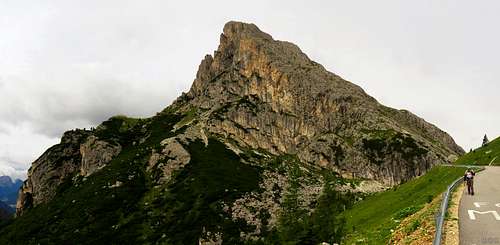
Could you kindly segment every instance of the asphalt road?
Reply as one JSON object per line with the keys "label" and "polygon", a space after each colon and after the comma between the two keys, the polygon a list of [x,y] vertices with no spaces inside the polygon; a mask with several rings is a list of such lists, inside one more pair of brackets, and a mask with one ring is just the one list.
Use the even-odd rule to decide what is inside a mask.
{"label": "asphalt road", "polygon": [[461,245],[472,245],[477,244],[500,245],[500,167],[487,167],[484,171],[477,173],[474,181],[475,196],[468,195],[465,189],[460,202],[459,212],[460,242]]}

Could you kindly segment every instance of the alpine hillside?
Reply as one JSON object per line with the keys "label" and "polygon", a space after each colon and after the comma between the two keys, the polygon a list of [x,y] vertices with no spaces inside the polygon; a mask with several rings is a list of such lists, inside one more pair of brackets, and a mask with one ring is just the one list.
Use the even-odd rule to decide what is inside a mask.
{"label": "alpine hillside", "polygon": [[340,242],[346,233],[345,221],[339,214],[349,208],[361,193],[379,190],[402,183],[423,174],[433,166],[452,162],[464,152],[446,132],[405,110],[397,110],[381,105],[359,87],[326,70],[319,64],[311,60],[293,43],[275,40],[252,24],[230,22],[225,25],[218,49],[203,59],[190,90],[161,112],[151,118],[139,119],[116,115],[92,130],[72,130],[64,134],[60,143],[52,147],[33,163],[19,194],[15,220],[0,229],[0,243],[16,239],[21,243],[62,243],[93,244],[97,243],[130,244],[178,244],[301,243]]}
{"label": "alpine hillside", "polygon": [[463,155],[455,162],[456,164],[473,165],[489,165],[496,166],[500,165],[500,136],[490,142],[484,142],[482,146],[476,149],[471,149],[468,153]]}

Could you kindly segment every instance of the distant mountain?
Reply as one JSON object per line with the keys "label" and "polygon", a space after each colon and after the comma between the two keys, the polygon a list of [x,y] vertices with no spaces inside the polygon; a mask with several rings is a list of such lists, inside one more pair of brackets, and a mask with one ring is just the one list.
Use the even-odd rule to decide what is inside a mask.
{"label": "distant mountain", "polygon": [[474,150],[472,150],[466,154],[462,156],[455,162],[456,164],[477,165],[500,165],[500,136],[494,140],[488,142],[484,142],[483,146]]}
{"label": "distant mountain", "polygon": [[5,220],[11,218],[12,218],[15,213],[15,209],[7,204],[1,201],[0,202],[0,221]]}
{"label": "distant mountain", "polygon": [[17,198],[19,190],[23,183],[21,180],[17,179],[13,181],[11,177],[7,176],[0,176],[0,201],[6,204],[12,208],[15,208]]}
{"label": "distant mountain", "polygon": [[65,132],[60,143],[49,149],[32,164],[18,200],[16,219],[0,231],[0,244],[15,240],[21,243],[92,244],[317,244],[325,241],[338,242],[345,232],[344,221],[340,213],[349,207],[356,198],[346,189],[353,188],[354,182],[368,179],[387,185],[397,185],[427,172],[432,166],[454,161],[463,151],[446,132],[407,111],[383,106],[357,86],[328,71],[321,65],[311,60],[293,43],[275,40],[252,24],[229,22],[224,28],[217,51],[203,60],[190,90],[182,95],[171,105],[151,118],[137,119],[120,116],[112,117],[93,130],[76,130]]}

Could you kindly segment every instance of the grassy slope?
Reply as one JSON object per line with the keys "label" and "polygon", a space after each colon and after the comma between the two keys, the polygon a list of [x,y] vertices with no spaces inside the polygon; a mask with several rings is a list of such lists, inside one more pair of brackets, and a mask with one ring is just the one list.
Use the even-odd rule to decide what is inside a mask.
{"label": "grassy slope", "polygon": [[[140,236],[140,222],[136,222],[143,218],[143,208],[139,204],[142,197],[149,189],[148,178],[143,168],[151,151],[151,147],[157,147],[161,139],[169,136],[171,127],[180,120],[179,116],[171,114],[163,114],[150,119],[144,120],[139,124],[137,120],[120,117],[115,117],[103,123],[108,129],[96,132],[101,139],[117,139],[124,147],[123,151],[102,170],[86,178],[78,177],[73,180],[68,178],[58,189],[58,197],[45,205],[39,205],[0,230],[0,244],[111,244],[109,243],[126,244]],[[143,124],[152,134],[145,143],[139,146],[134,146],[133,142],[140,133]],[[108,188],[118,181],[124,183],[120,188]]]}
{"label": "grassy slope", "polygon": [[[200,235],[204,229],[214,232],[222,231],[225,245],[239,243],[240,231],[253,230],[244,221],[231,219],[222,209],[222,202],[229,203],[249,192],[260,191],[259,183],[262,171],[266,168],[248,165],[241,162],[238,156],[215,138],[210,138],[207,148],[202,142],[197,141],[185,146],[191,155],[191,162],[184,168],[174,173],[174,181],[164,186],[156,186],[152,181],[154,175],[144,170],[152,149],[159,149],[161,140],[183,131],[172,132],[172,127],[188,115],[182,116],[166,111],[150,119],[133,119],[120,116],[111,118],[95,131],[99,138],[118,142],[124,147],[123,151],[102,170],[86,178],[76,176],[68,179],[59,187],[57,198],[46,204],[37,206],[22,216],[0,227],[0,244],[196,244]],[[315,205],[316,209],[311,215],[297,207],[297,192],[292,191],[286,196],[284,206],[284,216],[279,219],[281,226],[277,229],[265,231],[262,240],[254,243],[261,244],[271,244],[284,243],[291,244],[318,243],[322,241],[338,241],[343,236],[345,223],[339,214],[352,204],[353,197],[335,191],[335,185],[341,180],[334,174],[325,173],[325,192]],[[284,157],[278,157],[269,164],[269,171],[292,171],[291,179],[296,181],[305,174],[298,163],[291,164]],[[140,144],[136,144],[144,134],[148,135],[147,140]],[[118,181],[123,182],[122,187],[110,188]],[[265,221],[268,217],[260,217]]]}
{"label": "grassy slope", "polygon": [[422,244],[432,244],[434,237],[436,228],[435,223],[435,215],[439,210],[442,200],[442,195],[438,195],[432,202],[425,204],[423,208],[414,214],[409,216],[402,220],[391,237],[390,244],[403,244],[407,245]]}
{"label": "grassy slope", "polygon": [[456,179],[463,175],[465,169],[452,167],[435,167],[425,175],[387,191],[368,197],[364,200],[358,203],[351,209],[343,213],[347,221],[347,228],[350,233],[347,237],[345,244],[386,244],[391,235],[391,229],[395,229],[398,225],[398,221],[416,212],[422,208],[424,204],[428,203],[437,195],[445,191],[446,187]]}
{"label": "grassy slope", "polygon": [[[161,140],[181,132],[171,133],[172,126],[193,117],[189,114],[181,116],[167,111],[150,119],[132,119],[124,117],[115,117],[104,123],[104,129],[97,129],[98,138],[118,141],[125,149],[107,167],[84,180],[80,177],[59,187],[59,196],[47,205],[40,205],[0,230],[0,244],[7,244],[15,241],[20,244],[50,244],[54,243],[99,244],[106,243],[135,244],[194,244],[204,228],[213,231],[223,231],[225,243],[237,243],[240,232],[252,228],[238,220],[232,220],[221,209],[221,200],[229,204],[246,193],[260,190],[258,183],[265,168],[241,164],[239,157],[212,137],[207,148],[200,142],[193,142],[186,146],[192,157],[190,165],[174,174],[175,181],[167,186],[153,188],[152,177],[144,168],[153,148],[159,149]],[[297,207],[297,191],[293,191],[294,184],[303,174],[299,167],[278,158],[275,164],[268,165],[270,171],[280,171],[278,166],[291,166],[291,186],[283,204],[283,216],[279,218],[280,227],[263,233],[264,239],[258,243],[316,244],[322,241],[336,242],[347,232],[352,231],[350,241],[365,238],[372,243],[383,243],[389,238],[390,230],[398,224],[391,218],[401,219],[412,213],[443,190],[454,179],[463,173],[464,169],[435,168],[428,175],[381,194],[372,196],[357,204],[343,215],[339,215],[345,208],[349,208],[354,197],[336,192],[335,185],[343,181],[331,173],[322,173],[325,179],[325,192],[315,205],[315,210],[311,215]],[[149,136],[143,144],[135,144],[145,133]],[[117,181],[124,183],[120,188],[108,188]]]}
{"label": "grassy slope", "polygon": [[462,156],[455,162],[456,164],[481,165],[488,165],[493,160],[492,165],[500,165],[500,137],[489,143],[485,146],[472,151]]}
{"label": "grassy slope", "polygon": [[[187,147],[192,157],[190,164],[175,175],[176,181],[170,185],[153,188],[151,177],[145,170],[152,148],[157,148],[162,139],[176,135],[169,130],[182,118],[170,113],[164,113],[153,118],[141,121],[120,117],[114,117],[104,123],[107,129],[97,132],[100,138],[117,140],[124,146],[124,150],[103,169],[85,179],[78,177],[74,180],[69,179],[59,188],[57,198],[45,205],[39,205],[0,230],[0,244],[152,244],[156,243],[177,244],[195,244],[203,228],[224,230],[227,236],[239,238],[239,230],[245,226],[236,223],[221,214],[220,200],[231,202],[245,193],[259,189],[260,172],[258,168],[241,163],[238,156],[228,149],[221,143],[211,138],[207,148],[200,142],[193,142]],[[143,144],[134,144],[144,125],[150,135]],[[108,188],[118,181],[123,182],[122,186],[115,188]]]}

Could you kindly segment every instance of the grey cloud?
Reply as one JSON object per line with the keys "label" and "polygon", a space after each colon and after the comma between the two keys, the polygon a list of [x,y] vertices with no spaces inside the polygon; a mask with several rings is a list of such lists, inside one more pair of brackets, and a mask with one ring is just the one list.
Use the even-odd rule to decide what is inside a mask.
{"label": "grey cloud", "polygon": [[[109,80],[100,82],[89,80],[78,86],[68,86],[57,89],[47,89],[41,88],[31,91],[26,87],[3,94],[1,96],[9,101],[0,111],[0,122],[13,124],[20,123],[29,123],[33,128],[35,133],[40,133],[52,137],[60,136],[63,131],[76,127],[87,127],[94,126],[106,119],[117,114],[124,114],[132,116],[143,117],[150,116],[169,104],[168,93],[162,90],[150,91],[146,88],[134,90],[128,83]],[[34,84],[28,83],[24,86],[37,86]],[[170,94],[170,99],[174,98],[174,94]],[[57,86],[65,86],[61,84]]]}
{"label": "grey cloud", "polygon": [[0,176],[5,176],[5,175],[15,178],[13,179],[18,179],[25,180],[27,176],[26,169],[26,164],[18,162],[14,160],[4,156],[0,156]]}
{"label": "grey cloud", "polygon": [[26,171],[21,169],[17,169],[9,165],[3,164],[1,161],[0,164],[0,176],[9,176],[13,179],[18,179],[25,180],[27,177]]}
{"label": "grey cloud", "polygon": [[[418,1],[414,2],[386,1],[366,2],[361,5],[355,2],[337,1],[272,1],[257,0],[250,2],[219,1],[215,4],[207,1],[151,1],[147,2],[115,0],[66,1],[56,0],[24,4],[20,1],[0,1],[0,28],[3,34],[0,43],[0,141],[18,142],[9,148],[17,162],[30,162],[67,129],[94,126],[112,115],[149,116],[165,107],[190,86],[201,58],[216,49],[220,33],[225,22],[232,20],[252,22],[278,39],[294,42],[310,57],[332,71],[361,86],[370,94],[388,106],[408,109],[450,133],[465,148],[476,147],[485,132],[492,138],[500,134],[500,114],[497,106],[499,72],[498,63],[500,34],[495,26],[500,18],[496,12],[500,4],[495,1],[472,2],[468,1]],[[27,151],[16,150],[21,144],[18,139],[23,137],[36,138]]]}

